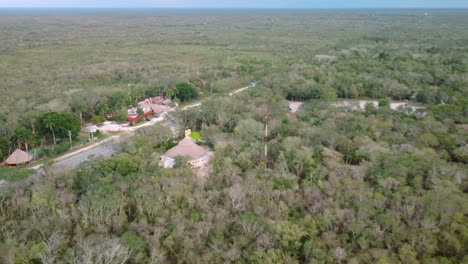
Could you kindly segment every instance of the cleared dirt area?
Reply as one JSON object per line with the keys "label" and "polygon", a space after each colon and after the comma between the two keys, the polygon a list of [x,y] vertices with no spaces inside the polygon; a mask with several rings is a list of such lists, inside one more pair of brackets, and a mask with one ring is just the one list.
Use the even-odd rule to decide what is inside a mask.
{"label": "cleared dirt area", "polygon": [[295,101],[288,101],[290,111],[293,113],[296,113],[299,109],[304,103],[305,102]]}
{"label": "cleared dirt area", "polygon": [[[375,106],[373,107],[378,107],[378,101],[376,100],[340,100],[333,103],[331,104],[334,106],[339,107],[343,107],[352,109],[356,110],[361,109],[359,110],[364,110],[366,105],[368,104],[372,104]],[[396,110],[400,108],[401,107],[407,107],[411,108],[412,111],[417,111],[415,110],[422,108],[417,106],[412,105],[412,103],[408,101],[394,101],[390,103],[390,107],[392,110]]]}

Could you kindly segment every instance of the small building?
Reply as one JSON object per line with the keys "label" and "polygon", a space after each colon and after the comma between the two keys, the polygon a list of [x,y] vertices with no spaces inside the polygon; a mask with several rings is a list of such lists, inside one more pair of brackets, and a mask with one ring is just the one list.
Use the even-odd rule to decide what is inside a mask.
{"label": "small building", "polygon": [[185,131],[185,138],[178,143],[178,145],[168,150],[165,154],[161,156],[161,165],[165,168],[172,168],[175,164],[175,159],[178,157],[184,157],[184,156],[189,158],[188,164],[195,168],[201,167],[207,164],[212,156],[212,152],[207,148],[197,145],[194,139],[190,138],[191,131],[190,129]]}
{"label": "small building", "polygon": [[31,155],[26,152],[25,152],[20,149],[16,149],[6,160],[5,163],[10,166],[15,166],[31,162],[33,158]]}
{"label": "small building", "polygon": [[[153,114],[159,115],[160,114],[164,112],[167,107],[163,105],[159,105],[160,103],[169,105],[172,101],[169,99],[165,99],[164,101],[164,98],[160,96],[156,97],[152,97],[145,99],[145,100],[138,103],[138,107],[133,107],[128,109],[127,121],[132,122],[137,121],[144,118],[147,118]],[[143,109],[144,114],[142,115],[138,115],[137,110],[139,108]]]}
{"label": "small building", "polygon": [[132,122],[145,118],[149,117],[153,113],[151,107],[148,105],[141,105],[140,107],[143,111],[143,115],[138,115],[138,108],[135,107],[128,109],[127,113],[128,111],[127,121]]}

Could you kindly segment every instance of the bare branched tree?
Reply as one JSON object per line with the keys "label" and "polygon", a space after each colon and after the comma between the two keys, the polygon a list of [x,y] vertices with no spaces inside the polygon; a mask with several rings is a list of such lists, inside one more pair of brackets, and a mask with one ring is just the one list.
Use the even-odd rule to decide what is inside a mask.
{"label": "bare branched tree", "polygon": [[343,263],[341,262],[346,258],[346,254],[345,249],[341,247],[336,247],[338,248],[335,248],[334,252],[334,256],[335,256],[339,263]]}
{"label": "bare branched tree", "polygon": [[76,259],[71,263],[84,264],[91,264],[95,263],[104,264],[124,264],[130,258],[131,252],[129,248],[121,244],[117,238],[107,239],[103,241],[91,241],[91,239],[86,240],[78,244],[78,250],[80,253]]}
{"label": "bare branched tree", "polygon": [[57,256],[57,252],[60,245],[65,239],[64,235],[58,232],[54,232],[50,237],[44,240],[45,247],[43,251],[40,254],[40,256],[42,263],[47,264],[51,264],[56,263]]}
{"label": "bare branched tree", "polygon": [[236,210],[239,211],[243,209],[244,207],[245,194],[244,187],[237,183],[227,189],[227,193],[230,199],[232,207]]}

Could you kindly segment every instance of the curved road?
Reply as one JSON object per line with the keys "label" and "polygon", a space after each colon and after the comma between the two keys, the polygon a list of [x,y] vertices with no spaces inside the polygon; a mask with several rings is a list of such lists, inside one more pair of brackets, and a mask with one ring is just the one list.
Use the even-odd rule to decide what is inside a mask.
{"label": "curved road", "polygon": [[[94,157],[103,157],[105,158],[110,157],[118,151],[120,143],[126,138],[134,133],[138,128],[146,126],[153,125],[166,119],[165,115],[159,117],[138,126],[130,127],[125,131],[130,133],[127,135],[120,135],[111,137],[105,140],[76,151],[54,159],[54,164],[50,167],[55,171],[69,171],[75,169],[82,163]],[[31,176],[24,180],[19,182],[11,183],[12,185],[34,181],[46,173],[40,164],[32,168],[34,171]],[[237,94],[252,87],[252,86],[239,88],[228,94],[230,95]],[[191,108],[200,106],[202,102],[198,102],[181,108],[182,111]],[[7,182],[0,183],[0,187],[9,186]]]}
{"label": "curved road", "polygon": [[[55,162],[53,166],[54,170],[61,171],[66,171],[74,169],[80,164],[90,158],[95,157],[109,157],[118,151],[119,144],[123,141],[126,136],[116,136],[112,138],[109,138],[107,142],[93,146],[88,147],[66,155],[58,158],[54,160]],[[138,126],[130,127],[126,130],[132,135],[138,128],[156,124],[166,119],[166,115],[162,115],[160,118],[156,118],[144,123]],[[239,93],[248,89],[253,86],[247,86],[245,87],[239,88],[230,93],[230,95]],[[193,104],[185,106],[180,110],[186,110],[190,108],[197,107],[201,105],[201,101]]]}

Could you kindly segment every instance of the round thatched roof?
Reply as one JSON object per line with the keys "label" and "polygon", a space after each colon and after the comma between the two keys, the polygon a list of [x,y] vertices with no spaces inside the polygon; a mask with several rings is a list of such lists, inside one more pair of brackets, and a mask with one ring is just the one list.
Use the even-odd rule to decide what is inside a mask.
{"label": "round thatched roof", "polygon": [[165,156],[172,158],[183,156],[188,156],[192,160],[194,160],[203,157],[207,151],[206,149],[196,144],[194,139],[187,137],[186,137],[178,143],[178,145],[168,150],[165,154]]}
{"label": "round thatched roof", "polygon": [[19,149],[17,149],[7,158],[8,159],[4,162],[9,165],[14,165],[21,164],[29,162],[33,159],[33,157],[27,153]]}

